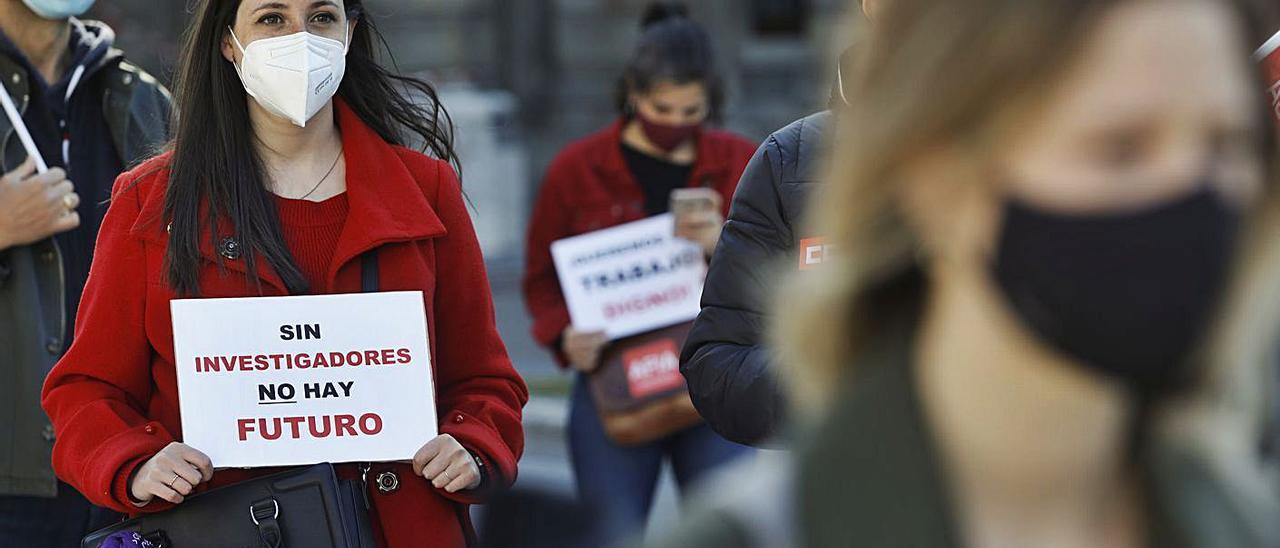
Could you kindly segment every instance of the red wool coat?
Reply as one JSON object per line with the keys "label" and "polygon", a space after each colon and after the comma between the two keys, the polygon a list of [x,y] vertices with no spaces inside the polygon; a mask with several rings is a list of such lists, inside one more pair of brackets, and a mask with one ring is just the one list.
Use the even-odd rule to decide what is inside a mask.
{"label": "red wool coat", "polygon": [[[621,136],[626,120],[618,120],[608,128],[573,143],[564,149],[548,168],[529,226],[527,238],[527,260],[523,286],[526,305],[533,319],[532,333],[536,341],[552,350],[563,366],[567,361],[553,346],[570,322],[568,309],[560,287],[550,249],[551,244],[557,240],[642,219],[645,215],[643,191],[629,169],[621,148]],[[727,132],[708,129],[700,133],[697,149],[697,157],[687,186],[714,188],[722,197],[726,216],[734,192],[745,167],[755,152],[756,145],[741,137]]]}
{"label": "red wool coat", "polygon": [[[360,291],[360,254],[377,247],[382,291],[421,290],[424,296],[435,381],[440,432],[450,434],[485,462],[492,488],[512,484],[524,443],[520,412],[528,397],[525,385],[512,366],[498,334],[483,261],[454,171],[445,163],[386,143],[344,105],[336,103],[347,163],[348,219],[336,247],[328,276],[336,293]],[[165,154],[119,177],[99,236],[95,258],[79,312],[74,343],[46,380],[42,402],[57,431],[52,461],[57,474],[97,504],[128,513],[161,511],[171,506],[158,499],[140,510],[128,501],[127,480],[136,468],[172,441],[182,441],[169,302],[176,296],[161,279],[167,239],[162,215],[169,157]],[[413,473],[407,463],[374,464],[369,478],[388,470],[398,473],[402,487],[391,495],[369,490],[376,525],[389,548],[462,546],[469,527],[465,506],[479,501],[477,493],[447,494]],[[225,261],[229,274],[219,274],[210,238],[201,237],[203,261],[199,275],[203,297],[257,296],[254,285],[246,279],[243,259]],[[280,277],[261,261],[257,275],[265,296],[286,295]],[[220,470],[201,490],[233,483],[271,470]],[[358,478],[354,465],[340,465],[339,475]]]}

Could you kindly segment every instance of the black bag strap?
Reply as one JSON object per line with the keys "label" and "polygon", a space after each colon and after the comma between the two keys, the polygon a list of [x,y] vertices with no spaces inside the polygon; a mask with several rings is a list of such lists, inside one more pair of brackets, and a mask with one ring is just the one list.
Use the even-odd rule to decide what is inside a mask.
{"label": "black bag strap", "polygon": [[[364,252],[361,258],[362,265],[362,292],[370,293],[379,291],[379,267],[377,257],[377,248]],[[371,502],[369,498],[369,488],[367,478],[372,463],[360,463],[361,479],[359,489],[363,498],[364,508],[367,512],[371,507]]]}
{"label": "black bag strap", "polygon": [[377,249],[367,251],[361,256],[362,287],[361,292],[379,292],[379,268],[377,256]]}
{"label": "black bag strap", "polygon": [[280,511],[278,502],[273,498],[257,500],[250,507],[251,520],[258,530],[259,536],[266,548],[284,548],[283,535],[278,520]]}

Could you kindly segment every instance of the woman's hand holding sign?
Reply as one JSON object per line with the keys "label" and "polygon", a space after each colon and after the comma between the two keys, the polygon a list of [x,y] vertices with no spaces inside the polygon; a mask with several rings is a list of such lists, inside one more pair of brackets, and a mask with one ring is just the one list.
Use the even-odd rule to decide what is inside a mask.
{"label": "woman's hand holding sign", "polygon": [[157,497],[175,504],[183,502],[184,498],[192,493],[197,485],[213,478],[213,468],[210,459],[205,454],[182,443],[172,442],[158,453],[138,468],[130,482],[130,494],[136,506],[143,507]]}
{"label": "woman's hand holding sign", "polygon": [[568,326],[562,333],[562,349],[573,368],[584,373],[590,373],[598,367],[601,353],[608,342],[608,338],[603,331],[595,331],[587,332],[575,330],[572,326]]}
{"label": "woman's hand holding sign", "polygon": [[474,457],[452,435],[442,434],[425,444],[413,457],[413,470],[438,488],[453,493],[463,490],[474,489],[480,485],[482,478]]}

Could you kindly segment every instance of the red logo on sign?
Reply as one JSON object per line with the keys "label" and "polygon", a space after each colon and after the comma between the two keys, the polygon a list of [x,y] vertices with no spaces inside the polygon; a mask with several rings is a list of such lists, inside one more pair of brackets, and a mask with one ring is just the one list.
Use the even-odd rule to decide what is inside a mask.
{"label": "red logo on sign", "polygon": [[826,257],[827,251],[827,246],[825,243],[825,238],[817,237],[819,238],[809,238],[801,240],[800,245],[799,269],[803,271],[812,269],[823,263]]}
{"label": "red logo on sign", "polygon": [[633,398],[643,398],[678,388],[685,382],[679,370],[678,348],[674,340],[665,339],[634,348],[624,353],[623,357],[630,394]]}

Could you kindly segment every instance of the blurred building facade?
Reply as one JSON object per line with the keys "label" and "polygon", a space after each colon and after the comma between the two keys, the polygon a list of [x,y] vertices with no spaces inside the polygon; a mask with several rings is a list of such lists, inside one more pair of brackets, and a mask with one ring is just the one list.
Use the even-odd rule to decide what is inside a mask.
{"label": "blurred building facade", "polygon": [[[543,169],[565,143],[607,124],[616,114],[612,91],[638,32],[638,20],[649,0],[366,0],[401,70],[425,77],[445,90],[446,107],[455,113],[463,159],[464,185],[475,208],[477,227],[487,254],[493,259],[519,256],[524,224]],[[730,96],[723,125],[757,140],[799,116],[824,108],[834,65],[833,46],[843,29],[846,11],[857,3],[852,0],[688,0],[693,16],[707,26],[716,43]],[[189,0],[100,0],[91,15],[109,22],[118,32],[118,42],[134,60],[166,81],[171,78],[180,36],[186,24]]]}

